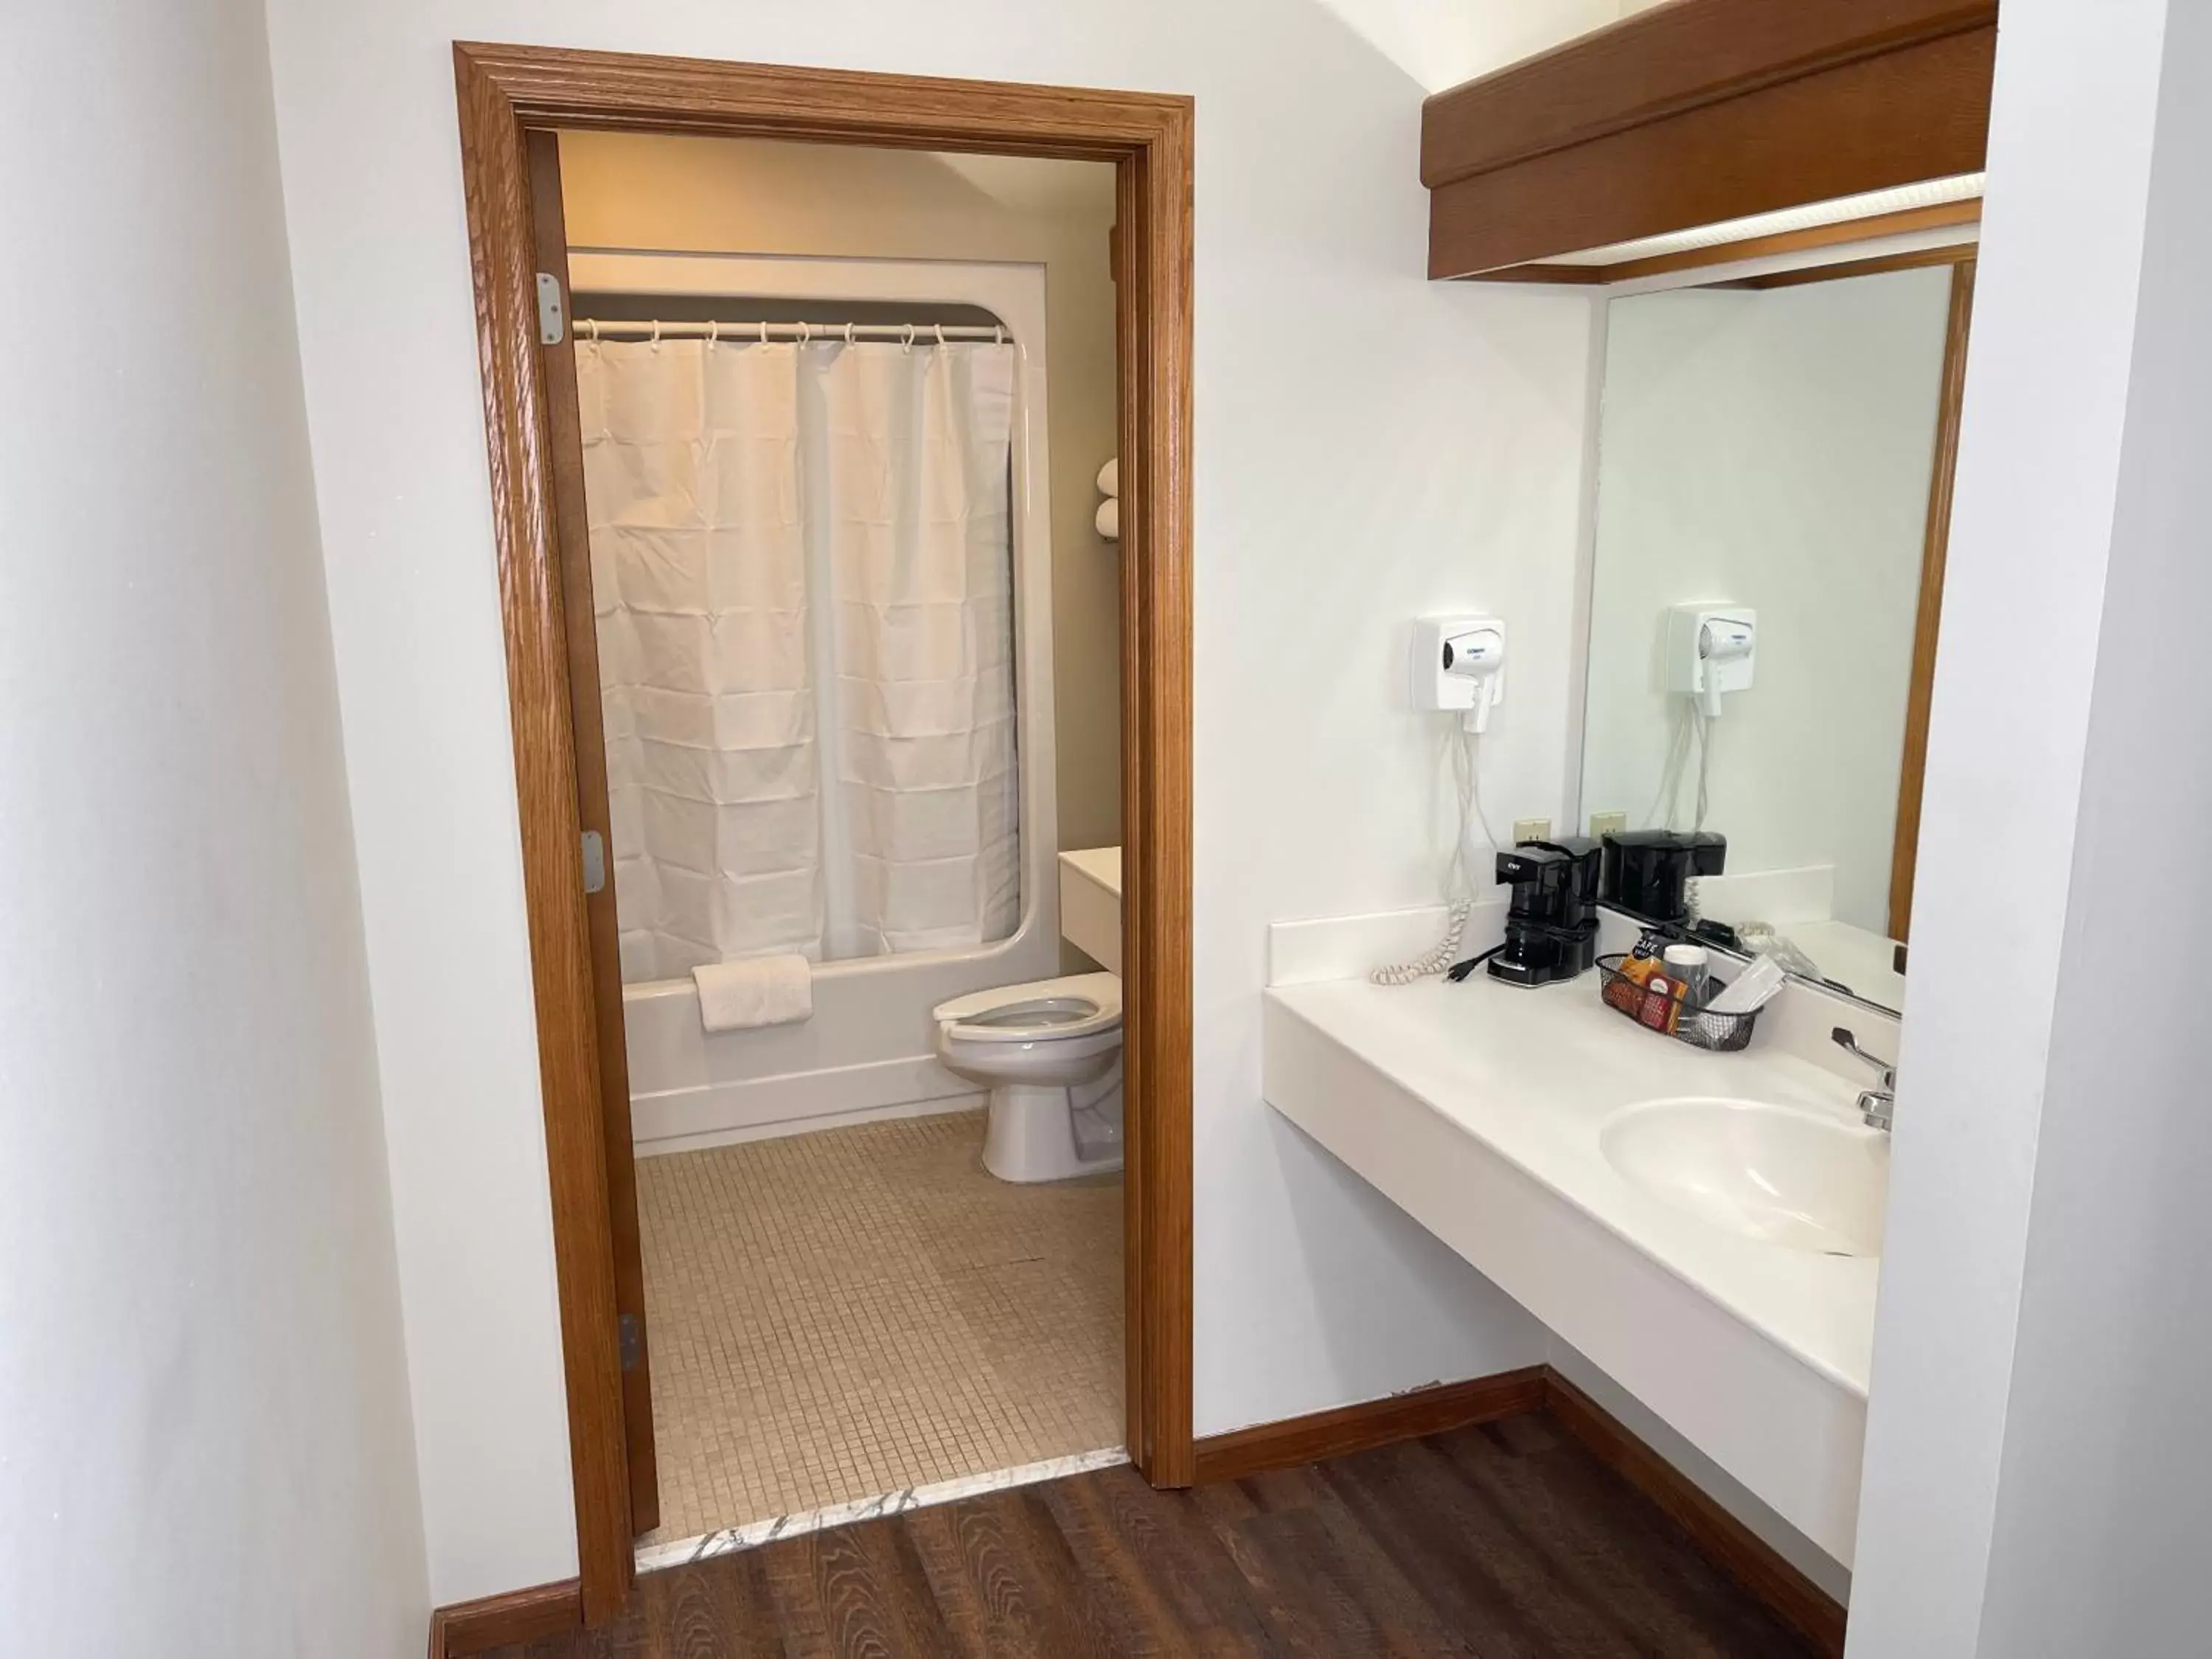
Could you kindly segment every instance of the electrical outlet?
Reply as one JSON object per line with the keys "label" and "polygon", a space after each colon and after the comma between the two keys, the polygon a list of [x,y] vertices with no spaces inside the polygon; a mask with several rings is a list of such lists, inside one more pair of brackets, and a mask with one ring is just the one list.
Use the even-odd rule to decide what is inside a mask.
{"label": "electrical outlet", "polygon": [[1515,820],[1512,833],[1515,843],[1549,841],[1552,833],[1551,820],[1547,817],[1531,817]]}
{"label": "electrical outlet", "polygon": [[1626,833],[1628,823],[1628,815],[1624,811],[1593,812],[1589,817],[1589,834],[1592,838],[1601,838],[1606,835]]}

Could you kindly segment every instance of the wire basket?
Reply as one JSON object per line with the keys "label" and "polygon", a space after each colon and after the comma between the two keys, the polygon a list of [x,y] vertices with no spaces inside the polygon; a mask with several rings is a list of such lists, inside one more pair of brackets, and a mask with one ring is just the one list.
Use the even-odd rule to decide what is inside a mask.
{"label": "wire basket", "polygon": [[[1686,1010],[1678,999],[1652,991],[1620,971],[1629,957],[1624,952],[1599,957],[1595,964],[1602,981],[1601,997],[1606,1005],[1650,1030],[1715,1053],[1742,1050],[1751,1040],[1759,1010],[1734,1014]],[[1726,982],[1714,976],[1706,981],[1708,996],[1718,994]]]}

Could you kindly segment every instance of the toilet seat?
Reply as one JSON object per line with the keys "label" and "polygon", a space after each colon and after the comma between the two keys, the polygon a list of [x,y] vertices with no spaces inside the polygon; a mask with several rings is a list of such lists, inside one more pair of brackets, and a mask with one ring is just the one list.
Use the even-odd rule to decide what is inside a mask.
{"label": "toilet seat", "polygon": [[1101,972],[988,989],[951,1000],[934,1009],[932,1014],[948,1039],[964,1043],[1020,1043],[1071,1041],[1119,1030],[1122,1017],[1121,981],[1115,975]]}
{"label": "toilet seat", "polygon": [[1118,1169],[1121,1164],[1122,995],[1121,980],[1112,973],[1095,973],[991,988],[952,999],[935,1007],[937,1060],[949,1073],[988,1087],[983,1167],[1002,1180],[1021,1182],[1060,1180]]}

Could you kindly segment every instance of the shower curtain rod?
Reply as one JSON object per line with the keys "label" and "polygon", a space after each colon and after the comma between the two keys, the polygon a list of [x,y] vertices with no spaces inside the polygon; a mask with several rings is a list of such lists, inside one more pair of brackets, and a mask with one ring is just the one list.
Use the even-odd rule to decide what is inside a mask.
{"label": "shower curtain rod", "polygon": [[708,339],[740,344],[779,340],[829,343],[886,339],[907,344],[984,340],[1012,343],[1012,332],[1002,325],[942,325],[938,324],[676,321],[639,319],[603,319],[579,317],[574,325],[577,336],[587,341],[616,335],[651,338]]}
{"label": "shower curtain rod", "polygon": [[1018,425],[1022,437],[1017,452],[1024,511],[1030,503],[1031,478],[1028,462],[1030,400],[1026,387],[1030,356],[1026,345],[1003,325],[875,323],[666,321],[649,319],[605,319],[579,316],[573,322],[576,339],[592,342],[611,336],[649,339],[705,339],[741,344],[788,339],[800,343],[849,343],[864,339],[894,340],[906,345],[982,340],[1013,344],[1024,373],[1017,376]]}

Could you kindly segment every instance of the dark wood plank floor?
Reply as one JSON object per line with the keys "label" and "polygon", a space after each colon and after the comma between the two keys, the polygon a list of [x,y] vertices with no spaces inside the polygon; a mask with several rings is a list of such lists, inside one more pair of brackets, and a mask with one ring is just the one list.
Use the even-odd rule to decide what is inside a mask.
{"label": "dark wood plank floor", "polygon": [[825,1532],[645,1577],[625,1618],[604,1631],[501,1650],[501,1659],[837,1659],[848,1656],[1036,1656],[1037,1659],[1097,1659],[1104,1656],[1480,1656],[1484,1659],[1648,1656],[1807,1656],[1814,1651],[1698,1553],[1671,1520],[1539,1413],[1277,1474],[1176,1493],[1152,1492],[1131,1469],[1115,1468]]}

